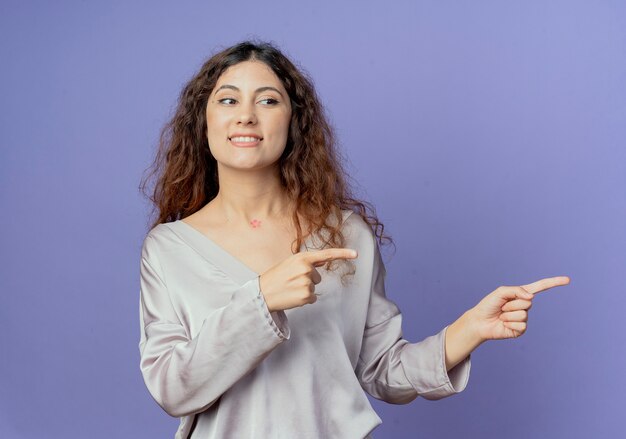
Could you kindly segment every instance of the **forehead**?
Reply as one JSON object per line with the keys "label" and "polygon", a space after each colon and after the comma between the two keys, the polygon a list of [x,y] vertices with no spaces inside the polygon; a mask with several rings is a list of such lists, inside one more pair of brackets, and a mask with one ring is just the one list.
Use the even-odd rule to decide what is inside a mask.
{"label": "forehead", "polygon": [[225,70],[220,76],[216,84],[216,89],[225,84],[234,85],[241,89],[248,87],[269,86],[273,86],[282,90],[284,89],[280,80],[270,67],[264,63],[259,61],[245,61],[234,65]]}

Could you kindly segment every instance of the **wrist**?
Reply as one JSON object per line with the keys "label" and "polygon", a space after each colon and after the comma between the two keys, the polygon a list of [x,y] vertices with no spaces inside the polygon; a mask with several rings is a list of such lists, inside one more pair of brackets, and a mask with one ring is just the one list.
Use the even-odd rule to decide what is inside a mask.
{"label": "wrist", "polygon": [[473,344],[477,347],[487,340],[481,335],[481,334],[478,322],[474,308],[471,308],[464,313],[462,317],[464,321],[465,331],[471,342]]}
{"label": "wrist", "polygon": [[262,297],[269,312],[273,312],[274,311],[273,304],[270,297],[267,296],[263,291],[263,285],[262,276],[258,276],[259,293]]}
{"label": "wrist", "polygon": [[482,342],[475,324],[476,320],[472,311],[468,310],[455,321],[448,326],[445,337],[445,359],[446,369],[450,370],[471,354]]}
{"label": "wrist", "polygon": [[265,303],[267,308],[270,313],[275,311],[271,298],[266,296],[261,293],[263,295]]}

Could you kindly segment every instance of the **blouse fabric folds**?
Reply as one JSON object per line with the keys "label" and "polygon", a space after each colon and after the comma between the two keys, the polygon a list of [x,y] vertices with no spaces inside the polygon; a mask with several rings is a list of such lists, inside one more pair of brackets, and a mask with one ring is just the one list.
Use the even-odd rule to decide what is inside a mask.
{"label": "blouse fabric folds", "polygon": [[[469,356],[447,373],[445,366],[445,335],[447,328],[415,344],[402,338],[400,309],[386,296],[384,283],[386,272],[375,236],[370,227],[357,213],[342,210],[342,229],[347,241],[345,247],[356,249],[355,272],[342,286],[340,278],[344,270],[328,271],[318,266],[323,281],[316,285],[318,300],[314,303],[283,311],[269,312],[259,288],[259,275],[195,228],[180,220],[157,225],[147,235],[142,245],[140,272],[140,369],[151,396],[169,415],[181,418],[175,439],[253,438],[292,439],[364,439],[382,421],[372,408],[363,390],[375,398],[395,404],[405,404],[419,396],[433,401],[463,391],[468,383],[471,364]],[[319,248],[316,239],[308,237],[300,250]]]}

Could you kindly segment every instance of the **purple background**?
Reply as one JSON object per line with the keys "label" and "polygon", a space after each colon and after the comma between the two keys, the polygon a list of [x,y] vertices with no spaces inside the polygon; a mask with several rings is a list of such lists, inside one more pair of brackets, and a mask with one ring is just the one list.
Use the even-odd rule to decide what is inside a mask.
{"label": "purple background", "polygon": [[350,162],[348,169],[360,186],[360,195],[371,201],[398,245],[396,255],[386,252],[388,294],[404,313],[404,337],[414,342],[439,331],[499,285],[517,285],[556,275],[570,275],[572,284],[543,293],[535,299],[527,333],[519,339],[487,342],[474,352],[470,381],[464,393],[435,402],[420,399],[402,407],[371,400],[384,422],[374,433],[374,438],[535,438],[619,437],[625,404],[624,269],[626,265],[626,5],[620,1],[562,1],[501,1],[307,2],[269,1],[209,2],[42,2],[4,1],[0,7],[1,187],[2,217],[0,336],[0,436],[4,438],[172,438],[178,422],[157,407],[144,386],[139,369],[139,251],[146,229],[148,206],[136,190],[143,171],[151,161],[159,129],[171,113],[181,87],[213,51],[252,36],[273,41],[312,75]]}

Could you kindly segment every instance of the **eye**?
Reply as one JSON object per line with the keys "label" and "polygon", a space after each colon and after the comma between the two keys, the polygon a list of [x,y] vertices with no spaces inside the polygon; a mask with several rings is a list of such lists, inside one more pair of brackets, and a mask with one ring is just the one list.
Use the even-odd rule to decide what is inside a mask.
{"label": "eye", "polygon": [[236,103],[236,100],[232,98],[225,98],[218,100],[218,102],[227,105],[232,105]]}
{"label": "eye", "polygon": [[263,103],[263,105],[275,105],[279,103],[279,101],[275,99],[271,98],[266,98],[259,101],[261,103]]}

